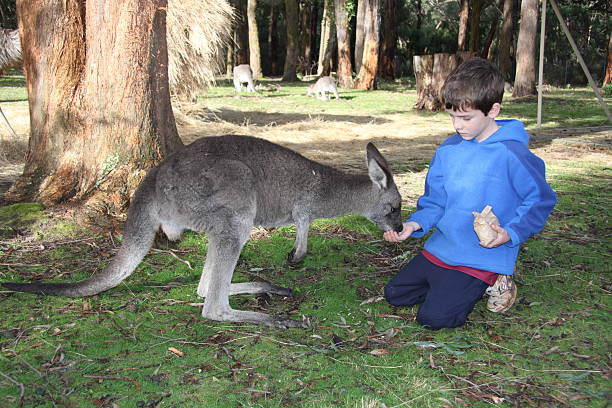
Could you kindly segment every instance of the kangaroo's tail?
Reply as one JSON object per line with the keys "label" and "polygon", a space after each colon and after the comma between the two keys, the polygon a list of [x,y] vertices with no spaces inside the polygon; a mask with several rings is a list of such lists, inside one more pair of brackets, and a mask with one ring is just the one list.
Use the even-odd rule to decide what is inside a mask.
{"label": "kangaroo's tail", "polygon": [[128,212],[128,216],[124,228],[124,237],[122,245],[117,254],[106,268],[90,278],[78,282],[60,283],[1,283],[4,287],[16,291],[41,294],[74,297],[91,296],[115,287],[132,273],[140,263],[151,247],[159,224],[154,196],[156,167],[146,177],[135,193]]}

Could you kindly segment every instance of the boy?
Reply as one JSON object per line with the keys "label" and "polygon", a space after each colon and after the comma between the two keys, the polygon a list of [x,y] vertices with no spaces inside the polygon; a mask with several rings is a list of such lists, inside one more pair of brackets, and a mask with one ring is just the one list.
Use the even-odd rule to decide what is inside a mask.
{"label": "boy", "polygon": [[[389,242],[400,242],[411,236],[420,238],[436,227],[421,253],[411,260],[385,287],[385,299],[394,306],[410,306],[421,303],[416,319],[422,325],[433,330],[461,326],[485,291],[490,295],[487,306],[492,312],[506,311],[516,299],[516,289],[512,277],[520,244],[542,229],[556,202],[555,194],[546,182],[544,162],[528,150],[528,134],[519,120],[494,120],[499,115],[504,88],[504,81],[500,72],[492,63],[477,57],[464,62],[449,75],[442,90],[446,109],[457,132],[440,145],[432,159],[426,179],[425,192],[418,200],[417,209],[406,221],[401,232],[387,231],[383,237]],[[487,205],[491,205],[500,222],[500,226],[492,225],[498,237],[486,246],[481,246],[474,230],[472,211],[480,211]]]}

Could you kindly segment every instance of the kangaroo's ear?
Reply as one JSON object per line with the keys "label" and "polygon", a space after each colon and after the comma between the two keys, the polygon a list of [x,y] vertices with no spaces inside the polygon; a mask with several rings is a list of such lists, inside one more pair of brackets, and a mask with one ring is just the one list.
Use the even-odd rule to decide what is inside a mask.
{"label": "kangaroo's ear", "polygon": [[368,143],[367,148],[366,160],[368,167],[368,172],[371,179],[374,183],[382,189],[386,189],[392,180],[392,176],[388,164],[382,155],[372,143]]}

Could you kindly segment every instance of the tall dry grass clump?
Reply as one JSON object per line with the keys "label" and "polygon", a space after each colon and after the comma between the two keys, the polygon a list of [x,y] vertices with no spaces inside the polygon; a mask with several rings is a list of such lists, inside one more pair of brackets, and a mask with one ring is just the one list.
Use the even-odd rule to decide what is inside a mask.
{"label": "tall dry grass clump", "polygon": [[215,73],[220,72],[217,55],[231,38],[234,10],[226,0],[170,0],[168,4],[167,23],[167,36],[169,60],[169,78],[171,94],[181,99],[194,100],[200,90],[205,86],[213,84]]}
{"label": "tall dry grass clump", "polygon": [[17,29],[0,29],[0,75],[2,74],[3,70],[20,66],[22,62],[22,53],[20,41],[19,32]]}

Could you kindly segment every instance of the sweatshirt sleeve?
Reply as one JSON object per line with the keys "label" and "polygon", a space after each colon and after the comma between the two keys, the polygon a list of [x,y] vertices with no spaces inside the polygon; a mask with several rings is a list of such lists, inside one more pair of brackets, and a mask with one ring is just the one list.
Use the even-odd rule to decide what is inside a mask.
{"label": "sweatshirt sleeve", "polygon": [[424,194],[420,197],[417,203],[417,210],[409,217],[407,221],[413,221],[418,223],[422,229],[415,232],[411,235],[418,238],[423,236],[437,224],[444,212],[447,196],[444,186],[443,172],[438,153],[436,153],[432,159],[426,178]]}
{"label": "sweatshirt sleeve", "polygon": [[517,208],[515,217],[502,227],[506,229],[512,240],[505,245],[516,246],[527,240],[530,236],[541,231],[545,224],[557,201],[556,195],[545,179],[545,166],[543,161],[524,147],[509,143],[507,146],[512,154],[511,174],[510,176],[512,187],[522,199],[521,205]]}

